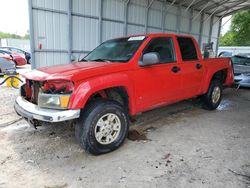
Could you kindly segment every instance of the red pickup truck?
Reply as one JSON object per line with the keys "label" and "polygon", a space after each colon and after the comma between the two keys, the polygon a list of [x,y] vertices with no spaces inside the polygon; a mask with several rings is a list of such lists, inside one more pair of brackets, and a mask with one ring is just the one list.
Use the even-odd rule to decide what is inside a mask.
{"label": "red pickup truck", "polygon": [[220,103],[222,96],[222,91],[223,87],[232,85],[234,80],[232,66],[230,59],[226,58],[215,58],[203,59],[198,45],[195,39],[190,36],[171,34],[149,34],[145,35],[137,35],[109,40],[103,43],[79,61],[64,65],[40,68],[24,75],[26,79],[26,84],[21,87],[20,91],[21,95],[16,100],[15,105],[15,109],[18,114],[22,116],[30,123],[36,126],[41,122],[60,122],[70,120],[76,120],[75,133],[76,137],[82,148],[91,153],[96,155],[109,152],[118,148],[123,142],[127,136],[129,127],[129,117],[154,108],[190,98],[201,97],[205,108],[209,110],[216,109]]}

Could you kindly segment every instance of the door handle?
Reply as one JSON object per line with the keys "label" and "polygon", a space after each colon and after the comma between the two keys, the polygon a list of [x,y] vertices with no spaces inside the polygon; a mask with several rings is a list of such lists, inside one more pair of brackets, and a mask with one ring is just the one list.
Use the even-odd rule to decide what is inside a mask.
{"label": "door handle", "polygon": [[175,66],[173,67],[172,68],[172,72],[176,73],[180,71],[181,69],[179,67]]}
{"label": "door handle", "polygon": [[197,65],[196,63],[196,69],[201,69],[202,67],[202,65],[198,63]]}

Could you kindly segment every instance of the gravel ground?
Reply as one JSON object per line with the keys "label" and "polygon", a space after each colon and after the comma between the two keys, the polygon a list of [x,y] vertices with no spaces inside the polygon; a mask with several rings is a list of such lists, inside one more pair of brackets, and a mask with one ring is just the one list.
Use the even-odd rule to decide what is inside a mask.
{"label": "gravel ground", "polygon": [[218,110],[214,111],[207,111],[200,108],[199,104],[192,101],[187,101],[150,111],[138,116],[132,124],[131,129],[138,131],[142,136],[130,133],[131,140],[127,139],[122,147],[111,153],[99,156],[93,156],[84,152],[75,141],[73,128],[66,124],[55,124],[40,127],[36,130],[28,125],[24,119],[8,126],[6,123],[18,120],[19,116],[14,113],[13,107],[14,99],[19,94],[17,90],[0,86],[0,187],[8,188],[29,187],[112,187],[116,188],[121,187],[179,187],[225,187],[229,188],[250,187],[250,90],[244,89],[237,90],[227,89],[224,94],[224,98]]}

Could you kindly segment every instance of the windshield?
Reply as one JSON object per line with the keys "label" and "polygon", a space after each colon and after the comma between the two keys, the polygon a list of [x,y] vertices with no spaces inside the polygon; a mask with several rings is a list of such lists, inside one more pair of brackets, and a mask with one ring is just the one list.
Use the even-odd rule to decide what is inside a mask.
{"label": "windshield", "polygon": [[99,46],[96,48],[81,60],[82,61],[102,61],[121,62],[126,62],[130,60],[133,56],[146,37],[144,36],[139,36],[135,37],[130,37],[115,39],[107,41],[103,43]]}
{"label": "windshield", "polygon": [[237,56],[233,56],[232,59],[233,64],[237,64],[242,65],[250,66],[250,58],[239,56],[235,55]]}

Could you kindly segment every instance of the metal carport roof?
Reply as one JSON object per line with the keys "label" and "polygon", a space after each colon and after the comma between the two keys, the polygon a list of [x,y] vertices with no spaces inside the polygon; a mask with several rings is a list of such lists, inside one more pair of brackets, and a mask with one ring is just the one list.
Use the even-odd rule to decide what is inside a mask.
{"label": "metal carport roof", "polygon": [[250,0],[165,0],[168,2],[172,4],[179,5],[199,11],[201,13],[206,13],[210,15],[210,16],[215,15],[213,16],[224,17],[230,15],[240,10],[243,10],[250,9]]}
{"label": "metal carport roof", "polygon": [[239,10],[250,9],[250,0],[52,0],[29,0],[30,34],[30,38],[32,59],[32,67],[38,67],[71,62],[71,56],[79,57],[81,54],[85,55],[100,43],[111,38],[134,34],[145,33],[157,33],[161,32],[187,34],[195,37],[201,47],[205,44],[213,42],[213,47],[217,53],[222,18],[232,14]]}

